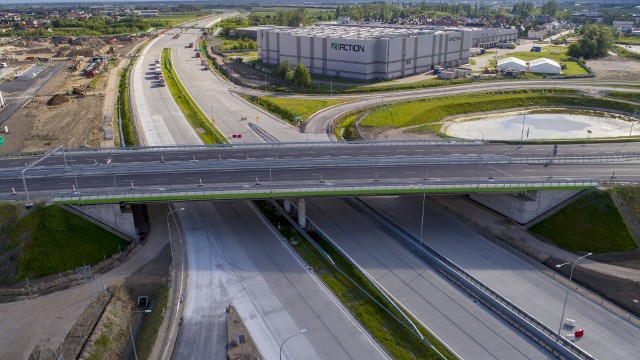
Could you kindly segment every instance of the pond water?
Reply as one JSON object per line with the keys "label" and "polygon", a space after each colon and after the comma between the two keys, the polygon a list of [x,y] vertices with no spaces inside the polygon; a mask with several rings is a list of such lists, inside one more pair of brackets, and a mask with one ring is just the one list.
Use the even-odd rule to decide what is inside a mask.
{"label": "pond water", "polygon": [[583,115],[564,113],[535,113],[514,112],[505,114],[489,115],[483,118],[459,119],[454,122],[449,122],[442,127],[447,135],[459,138],[494,140],[528,140],[594,138],[621,137],[629,136],[631,129],[633,137],[640,135],[640,123],[634,124],[632,130],[632,118],[614,114]]}

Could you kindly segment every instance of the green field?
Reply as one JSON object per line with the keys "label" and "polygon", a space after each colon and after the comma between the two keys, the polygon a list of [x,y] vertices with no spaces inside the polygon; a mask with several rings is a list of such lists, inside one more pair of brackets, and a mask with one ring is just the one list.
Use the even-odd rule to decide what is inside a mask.
{"label": "green field", "polygon": [[618,46],[613,50],[620,56],[636,60],[640,60],[640,53],[638,53],[626,50],[624,47]]}
{"label": "green field", "polygon": [[17,278],[21,279],[45,276],[72,269],[79,266],[95,264],[125,248],[129,243],[113,234],[55,205],[50,206],[36,205],[26,216],[18,218],[12,226],[2,228],[9,234],[5,250],[18,249],[19,254]]}
{"label": "green field", "polygon": [[449,116],[515,108],[553,106],[573,106],[590,108],[595,107],[607,109],[617,109],[632,113],[635,105],[608,99],[586,97],[573,90],[556,89],[543,91],[535,90],[526,90],[503,92],[481,93],[462,96],[449,96],[434,98],[427,98],[391,104],[373,109],[361,122],[361,126],[375,127],[388,126],[396,128],[401,128],[409,126],[430,124],[441,120]]}
{"label": "green field", "polygon": [[[563,70],[563,74],[568,75],[588,74],[588,71],[575,61],[570,59],[568,55],[566,55],[566,48],[558,46],[544,46],[541,52],[511,52],[498,58],[514,57],[523,60],[527,62],[541,58],[547,58],[566,65],[566,70]],[[493,61],[494,67],[496,63]]]}
{"label": "green field", "polygon": [[288,98],[272,97],[247,97],[247,99],[267,110],[277,115],[283,119],[291,123],[296,123],[295,116],[301,116],[302,121],[306,121],[311,115],[320,110],[328,107],[346,102],[352,100],[336,100],[330,99],[308,100]]}
{"label": "green field", "polygon": [[640,102],[640,93],[638,92],[630,92],[614,91],[609,93],[608,94],[609,97],[619,99],[636,102]]}
{"label": "green field", "polygon": [[529,230],[544,237],[555,244],[571,251],[575,251],[599,253],[628,251],[637,247],[638,245],[631,234],[609,192],[594,190],[542,221],[533,226]]}
{"label": "green field", "polygon": [[[264,16],[268,15],[272,17],[276,16],[278,12],[283,12],[281,11],[289,12],[296,9],[295,7],[251,7],[251,15]],[[312,16],[322,13],[329,12],[335,13],[335,9],[331,8],[306,8],[307,13]]]}
{"label": "green field", "polygon": [[155,310],[149,313],[141,314],[144,318],[141,330],[136,339],[136,348],[140,359],[149,359],[154,345],[158,337],[157,335],[163,322],[164,314],[162,309],[166,308],[168,304],[169,289],[168,285],[165,283],[159,286],[155,291],[153,299],[154,299],[154,304],[153,306]]}

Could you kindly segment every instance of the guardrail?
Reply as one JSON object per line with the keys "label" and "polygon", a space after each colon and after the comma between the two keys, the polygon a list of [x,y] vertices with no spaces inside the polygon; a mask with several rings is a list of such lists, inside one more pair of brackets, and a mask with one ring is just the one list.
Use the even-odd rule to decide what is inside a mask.
{"label": "guardrail", "polygon": [[[273,170],[291,168],[364,167],[426,166],[461,165],[471,165],[480,167],[484,165],[499,165],[536,164],[540,165],[577,164],[617,162],[640,160],[640,153],[602,155],[513,157],[498,155],[407,156],[335,157],[306,158],[292,159],[271,157],[271,152],[267,152],[265,158],[258,157],[243,159],[229,159],[213,158],[197,160],[194,153],[192,159],[188,160],[161,162],[163,161],[100,164],[96,163],[89,165],[76,165],[74,171],[76,176],[116,173],[120,174],[153,173],[172,171],[211,171],[247,169],[262,170],[269,169]],[[30,177],[61,175],[67,168],[60,164],[33,169],[36,173]],[[0,174],[0,178],[16,178],[23,167],[6,168]],[[424,179],[429,177],[426,169]],[[266,150],[274,151],[271,147]]]}
{"label": "guardrail", "polygon": [[374,218],[393,235],[404,241],[411,251],[426,262],[447,279],[484,305],[489,310],[493,312],[523,334],[558,358],[567,359],[575,359],[596,360],[593,356],[563,337],[559,336],[556,332],[470,274],[450,260],[416,238],[408,232],[395,224],[367,204],[359,200],[352,200],[357,206]]}
{"label": "guardrail", "polygon": [[307,183],[291,184],[241,184],[229,186],[200,186],[197,182],[190,188],[183,186],[179,188],[144,188],[126,187],[110,190],[56,193],[39,191],[40,197],[60,202],[116,202],[124,200],[132,201],[139,200],[165,200],[172,199],[192,200],[216,198],[221,199],[252,198],[282,198],[321,195],[348,195],[420,193],[424,192],[437,193],[450,193],[492,191],[522,191],[539,189],[570,188],[591,188],[597,186],[599,182],[592,180],[563,180],[559,179],[551,181],[499,181],[478,183],[471,181],[432,181],[421,183],[399,182],[347,183],[338,184],[334,183],[314,184]]}

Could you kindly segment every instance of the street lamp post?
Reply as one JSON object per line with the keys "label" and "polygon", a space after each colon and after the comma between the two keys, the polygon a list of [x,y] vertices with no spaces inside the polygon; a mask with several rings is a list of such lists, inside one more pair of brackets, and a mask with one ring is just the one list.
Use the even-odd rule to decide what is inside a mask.
{"label": "street lamp post", "polygon": [[[137,349],[136,351],[135,342],[133,335],[131,324],[129,322],[130,338],[131,336],[132,345],[134,353],[135,360],[138,360]],[[151,313],[152,311],[151,309],[147,309],[143,311],[133,311],[130,313]]]}
{"label": "street lamp post", "polygon": [[[568,286],[564,302],[559,328],[557,333],[558,339],[561,335],[561,330],[563,326],[565,312],[568,299],[569,293],[570,288]],[[573,262],[570,273],[569,282],[570,284],[572,280],[572,276],[575,265],[582,259],[592,255],[592,253],[587,253],[587,254],[579,258]],[[571,262],[567,262],[562,264],[556,265],[556,268],[559,268],[570,263]]]}
{"label": "street lamp post", "polygon": [[283,347],[288,340],[298,335],[306,332],[307,331],[306,328],[304,329],[302,329],[286,338],[281,344],[280,347],[280,352],[279,356],[280,360],[282,360],[282,351]]}

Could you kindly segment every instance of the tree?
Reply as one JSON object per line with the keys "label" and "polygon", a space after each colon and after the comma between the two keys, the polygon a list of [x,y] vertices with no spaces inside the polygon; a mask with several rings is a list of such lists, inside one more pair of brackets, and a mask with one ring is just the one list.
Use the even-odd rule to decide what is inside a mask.
{"label": "tree", "polygon": [[291,66],[289,60],[283,60],[279,65],[276,71],[277,76],[282,79],[285,79],[287,72],[291,70]]}
{"label": "tree", "polygon": [[613,48],[616,34],[612,28],[603,25],[589,24],[583,26],[580,31],[582,36],[577,43],[570,44],[567,53],[570,57],[589,59],[596,58],[604,56]]}
{"label": "tree", "polygon": [[555,17],[555,15],[558,9],[558,5],[556,1],[554,0],[550,0],[546,2],[541,6],[541,12],[543,15],[547,15],[553,17]]}
{"label": "tree", "polygon": [[298,62],[293,76],[293,80],[297,85],[301,87],[310,86],[311,84],[311,77],[305,66],[300,62]]}

